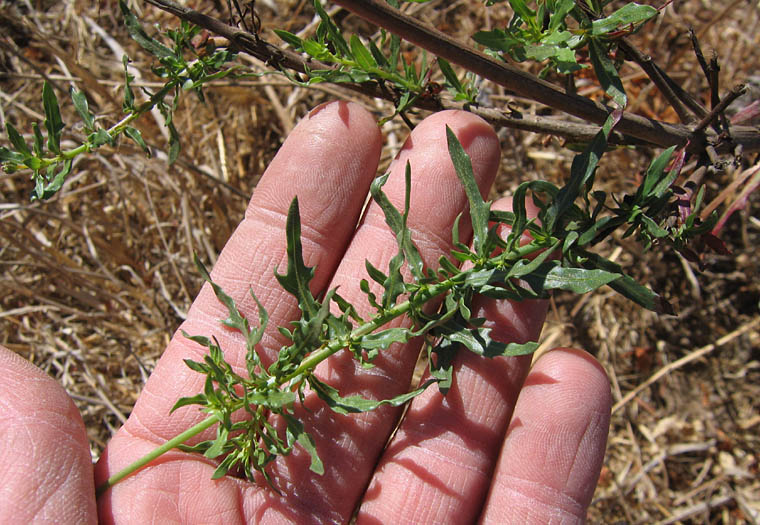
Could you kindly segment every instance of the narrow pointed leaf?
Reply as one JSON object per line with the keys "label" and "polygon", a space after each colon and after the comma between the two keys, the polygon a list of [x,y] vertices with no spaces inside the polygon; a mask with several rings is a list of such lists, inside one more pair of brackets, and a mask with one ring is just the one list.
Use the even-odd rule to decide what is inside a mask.
{"label": "narrow pointed leaf", "polygon": [[395,327],[363,336],[358,343],[361,347],[368,350],[377,349],[387,349],[392,343],[405,343],[415,334],[407,328]]}
{"label": "narrow pointed leaf", "polygon": [[591,34],[594,36],[600,36],[632,24],[639,24],[655,16],[658,12],[656,8],[648,5],[640,5],[632,2],[625,5],[609,16],[592,22]]}
{"label": "narrow pointed leaf", "polygon": [[464,91],[462,85],[453,69],[449,63],[445,60],[441,58],[437,59],[439,67],[445,78],[458,93]]}
{"label": "narrow pointed leaf", "polygon": [[340,414],[357,413],[370,411],[384,405],[396,406],[400,406],[422,393],[433,381],[428,381],[419,388],[413,391],[396,396],[392,398],[378,401],[367,399],[359,395],[341,397],[337,389],[317,379],[313,376],[309,376],[308,380],[311,387],[318,395],[335,412]]}
{"label": "narrow pointed leaf", "polygon": [[355,60],[362,69],[369,70],[376,68],[377,64],[372,54],[363,44],[357,35],[353,34],[350,39],[350,46]]}
{"label": "narrow pointed leaf", "polygon": [[61,132],[64,126],[61,116],[58,101],[53,89],[47,81],[43,83],[43,104],[45,112],[45,126],[48,133],[48,148],[55,153],[60,153],[60,148]]}
{"label": "narrow pointed leaf", "polygon": [[82,91],[78,91],[72,88],[70,94],[76,110],[84,122],[84,127],[87,132],[90,133],[94,130],[94,115],[89,111],[88,102],[85,93]]}
{"label": "narrow pointed leaf", "polygon": [[311,457],[310,470],[319,475],[324,474],[324,465],[320,458],[313,438],[309,433],[305,431],[302,423],[292,416],[284,415],[287,422],[287,431],[289,434],[289,441],[292,440],[300,445]]}
{"label": "narrow pointed leaf", "polygon": [[44,139],[37,122],[33,122],[32,125],[34,137],[33,149],[36,156],[40,158],[44,155]]}
{"label": "narrow pointed leaf", "polygon": [[613,99],[620,109],[625,108],[627,101],[627,96],[618,73],[612,60],[609,58],[607,48],[596,39],[589,39],[589,51],[592,64],[597,77],[602,87],[609,96]]}
{"label": "narrow pointed leaf", "polygon": [[294,49],[299,50],[303,49],[303,42],[301,38],[296,35],[284,30],[274,29],[274,31],[282,40],[291,45]]}
{"label": "narrow pointed leaf", "polygon": [[139,130],[135,128],[127,125],[124,129],[124,133],[138,145],[148,157],[152,156],[150,150],[145,143]]}
{"label": "narrow pointed leaf", "polygon": [[561,220],[569,210],[587,182],[591,179],[606,148],[609,135],[613,128],[622,117],[622,111],[616,110],[611,113],[600,130],[585,150],[574,158],[571,167],[570,179],[567,184],[560,189],[556,196],[555,201],[549,208],[546,214],[546,229],[553,232],[555,227],[561,225]]}
{"label": "narrow pointed leaf", "polygon": [[31,151],[25,141],[21,135],[11,123],[6,121],[6,129],[8,136],[9,140],[15,149],[24,157],[29,157],[32,155]]}
{"label": "narrow pointed leaf", "polygon": [[473,173],[470,157],[466,153],[452,130],[446,125],[446,130],[449,153],[457,175],[463,186],[469,201],[473,232],[473,249],[480,257],[485,257],[491,254],[486,253],[486,241],[488,237],[489,224],[488,223],[490,207],[483,199]]}
{"label": "narrow pointed leaf", "polygon": [[145,31],[137,18],[131,11],[124,0],[120,0],[119,5],[128,31],[130,35],[138,44],[155,57],[159,59],[172,57],[175,54],[170,49],[148,35]]}
{"label": "narrow pointed leaf", "polygon": [[542,265],[534,270],[530,275],[526,275],[522,277],[535,291],[558,289],[569,290],[577,294],[587,293],[621,278],[623,274],[597,269],[569,268],[560,266],[559,261],[552,261]]}

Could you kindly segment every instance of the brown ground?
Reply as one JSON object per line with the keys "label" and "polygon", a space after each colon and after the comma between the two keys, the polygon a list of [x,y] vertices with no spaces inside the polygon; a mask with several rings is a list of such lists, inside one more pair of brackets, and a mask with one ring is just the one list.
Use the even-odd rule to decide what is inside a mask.
{"label": "brown ground", "polygon": [[[140,129],[157,154],[149,160],[128,143],[79,159],[63,192],[47,203],[31,203],[28,173],[0,174],[0,342],[55,376],[77,401],[89,430],[94,458],[129,413],[145,381],[201,284],[191,260],[194,251],[211,264],[242,215],[249,195],[286,134],[308,109],[331,96],[355,97],[329,86],[318,91],[291,87],[277,76],[235,85],[222,81],[207,90],[207,105],[186,96],[175,116],[184,143],[180,161],[169,168],[164,160],[166,141],[152,115],[141,120]],[[595,523],[757,523],[760,518],[760,488],[758,458],[760,426],[760,291],[756,247],[760,242],[760,199],[755,191],[745,208],[732,217],[721,235],[733,253],[729,256],[706,254],[702,272],[669,250],[658,248],[644,255],[630,239],[612,241],[601,249],[672,302],[680,316],[659,316],[634,306],[606,289],[584,297],[556,295],[543,336],[544,346],[567,345],[585,347],[599,358],[611,376],[615,405],[606,461],[589,518]],[[43,75],[56,85],[65,123],[79,122],[66,95],[70,85],[85,90],[104,126],[118,121],[121,110],[121,45],[141,74],[143,85],[155,86],[149,59],[126,34],[114,0],[0,2],[0,124],[11,122],[24,133],[31,133],[31,121],[42,121],[41,87]],[[688,44],[687,27],[694,26],[708,58],[714,49],[720,59],[723,91],[753,75],[760,61],[759,12],[755,2],[678,1],[634,40],[690,92],[704,100],[708,88]],[[505,192],[526,178],[547,178],[558,183],[568,172],[572,156],[557,140],[503,129],[504,161],[494,194]],[[411,8],[420,18],[465,36],[486,24],[482,2],[433,2]],[[605,191],[627,191],[655,152],[626,150],[610,154],[597,179]],[[266,31],[276,26],[297,32],[311,20],[309,2],[293,0],[261,1],[258,8]],[[623,71],[634,111],[657,118],[674,120],[673,112],[635,67]],[[759,158],[749,155],[707,180],[708,203]],[[144,20],[173,27],[174,19],[133,0]],[[192,6],[225,19],[225,2],[197,1]],[[404,139],[404,124],[395,121],[383,128],[393,143]],[[389,114],[387,103],[356,99],[380,116]],[[64,133],[65,147],[73,147],[82,136],[75,124]],[[489,12],[492,23],[509,13],[505,3]],[[366,31],[366,25],[348,17],[346,25]],[[388,148],[383,163],[394,154]]]}

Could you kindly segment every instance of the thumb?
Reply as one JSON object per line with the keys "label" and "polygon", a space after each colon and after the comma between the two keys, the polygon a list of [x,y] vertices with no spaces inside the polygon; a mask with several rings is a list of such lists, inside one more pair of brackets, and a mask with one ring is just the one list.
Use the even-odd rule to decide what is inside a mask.
{"label": "thumb", "polygon": [[96,513],[92,464],[85,427],[77,408],[61,386],[37,368],[16,354],[0,346],[0,438],[5,448],[0,457],[0,523],[96,523]]}

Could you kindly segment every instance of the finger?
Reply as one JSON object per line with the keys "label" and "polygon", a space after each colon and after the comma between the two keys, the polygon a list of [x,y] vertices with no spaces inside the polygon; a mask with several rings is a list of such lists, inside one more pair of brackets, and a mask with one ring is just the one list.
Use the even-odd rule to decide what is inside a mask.
{"label": "finger", "polygon": [[0,523],[96,523],[94,492],[91,458],[86,431],[78,409],[60,385],[21,357],[0,346],[0,438],[4,451],[0,456]]}
{"label": "finger", "polygon": [[[395,437],[385,452],[362,504],[358,522],[399,523],[412,516],[417,523],[470,523],[479,515],[489,487],[493,466],[498,456],[510,417],[530,363],[530,356],[487,359],[462,349],[454,361],[454,382],[445,397],[434,386],[413,401]],[[486,319],[486,327],[492,328],[491,337],[498,341],[523,343],[537,340],[545,318],[547,303],[544,299],[516,302],[478,297],[473,302],[473,317]],[[493,204],[493,209],[511,209],[509,199],[503,199]],[[501,235],[509,235],[505,227]]]}
{"label": "finger", "polygon": [[[407,224],[426,264],[436,268],[438,257],[451,248],[451,227],[455,219],[467,206],[466,196],[448,155],[445,125],[452,129],[472,159],[474,173],[482,192],[486,193],[495,176],[500,152],[497,138],[488,124],[467,112],[442,112],[427,118],[415,128],[392,167],[390,177],[384,191],[397,208],[403,208],[405,190],[404,173],[407,160],[411,166],[412,180],[410,213]],[[378,457],[399,416],[399,409],[386,407],[367,413],[344,416],[333,413],[322,401],[311,396],[306,399],[306,410],[299,410],[306,428],[314,435],[317,449],[325,464],[326,472],[322,477],[308,472],[309,456],[301,451],[274,466],[274,481],[288,496],[301,502],[303,514],[287,515],[291,521],[343,522],[349,518],[368,481]],[[374,361],[375,368],[364,370],[347,351],[336,354],[317,369],[317,376],[339,390],[342,396],[358,395],[374,399],[386,399],[407,391],[419,350],[419,341],[406,345],[393,345]],[[398,250],[394,234],[389,230],[379,206],[371,204],[330,286],[339,286],[341,295],[360,307],[362,317],[369,317],[373,312],[359,288],[359,280],[366,276],[365,259],[384,271]],[[462,238],[468,238],[471,232],[463,219]],[[285,506],[288,502],[278,499],[271,504]],[[398,326],[409,321],[397,320],[391,325]]]}
{"label": "finger", "polygon": [[[272,360],[282,341],[276,327],[285,325],[299,315],[296,301],[277,284],[273,271],[278,266],[282,272],[287,264],[285,248],[285,225],[288,208],[294,196],[298,195],[301,215],[303,254],[306,264],[317,267],[311,289],[318,295],[327,284],[353,233],[369,184],[375,175],[381,147],[381,137],[374,118],[358,105],[338,102],[321,106],[304,118],[288,138],[263,176],[251,200],[244,220],[235,231],[216,263],[212,276],[236,302],[244,315],[251,319],[257,319],[257,310],[248,290],[254,292],[270,315],[269,327],[261,343],[264,364]],[[203,418],[196,407],[189,406],[168,415],[177,398],[201,393],[205,377],[189,369],[182,360],[188,358],[201,361],[207,350],[178,334],[172,340],[150,378],[127,423],[112,441],[98,465],[97,473],[99,482]],[[245,347],[242,334],[223,328],[220,321],[229,315],[207,284],[201,291],[181,328],[192,335],[213,335],[217,337],[228,361],[243,374]],[[158,473],[153,482],[162,489],[151,496],[145,480],[136,478],[134,489],[126,479],[101,500],[103,509],[120,489],[123,493],[122,503],[135,504],[134,495],[139,489],[142,497],[161,499],[167,479],[177,480],[179,470],[172,475]],[[206,471],[197,478],[209,479],[214,468],[199,457],[174,452],[161,458],[165,464],[177,459],[191,457],[202,464]],[[189,488],[171,486],[178,491]]]}
{"label": "finger", "polygon": [[583,523],[597,482],[604,456],[610,417],[611,397],[608,379],[602,367],[587,352],[563,349],[550,352],[541,357],[529,373],[519,398],[495,472],[482,519],[483,523]]}

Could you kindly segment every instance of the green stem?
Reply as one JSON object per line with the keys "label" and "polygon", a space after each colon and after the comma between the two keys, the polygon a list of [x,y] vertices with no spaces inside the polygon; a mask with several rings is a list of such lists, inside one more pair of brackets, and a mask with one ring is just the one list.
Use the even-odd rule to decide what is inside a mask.
{"label": "green stem", "polygon": [[[106,131],[112,139],[118,136],[130,123],[155,107],[177,84],[176,79],[168,82],[158,91],[146,101],[134,109],[120,121],[111,127]],[[73,159],[79,155],[91,151],[94,147],[90,140],[75,148],[62,152],[54,157],[44,158],[40,159],[40,170],[67,160]]]}
{"label": "green stem", "polygon": [[183,443],[192,437],[200,433],[209,428],[219,420],[214,415],[209,417],[173,438],[155,449],[110,477],[96,489],[96,497],[98,497],[111,487],[126,477],[130,475],[165,453]]}
{"label": "green stem", "polygon": [[[380,313],[371,320],[354,329],[348,337],[334,340],[322,348],[315,351],[304,359],[295,371],[277,381],[278,387],[315,369],[317,365],[339,351],[348,346],[348,342],[358,340],[362,337],[375,331],[390,321],[407,313],[414,306],[421,306],[433,298],[444,294],[464,281],[467,275],[478,269],[483,269],[481,264],[468,270],[463,271],[441,282],[426,285],[417,292],[414,297]],[[98,496],[127,476],[138,470],[163,454],[183,443],[192,437],[209,428],[219,420],[215,416],[210,416],[204,420],[160,446],[111,477],[96,490]],[[516,261],[547,247],[531,244],[512,249],[509,254]]]}

